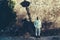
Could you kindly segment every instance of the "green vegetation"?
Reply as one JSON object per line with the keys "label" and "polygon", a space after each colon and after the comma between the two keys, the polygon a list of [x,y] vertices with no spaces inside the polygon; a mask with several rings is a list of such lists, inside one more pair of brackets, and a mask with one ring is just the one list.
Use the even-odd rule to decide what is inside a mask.
{"label": "green vegetation", "polygon": [[[9,4],[8,6],[8,4],[10,1],[9,2],[6,0],[2,1],[1,0],[0,9],[0,26],[7,26],[15,22],[16,20],[16,14],[13,10],[14,6],[13,4]],[[12,1],[11,3],[13,3]],[[10,6],[9,7],[9,5],[10,5]],[[11,9],[11,7],[12,7],[12,8]]]}
{"label": "green vegetation", "polygon": [[9,7],[13,9],[15,5],[15,2],[11,0],[8,2]]}

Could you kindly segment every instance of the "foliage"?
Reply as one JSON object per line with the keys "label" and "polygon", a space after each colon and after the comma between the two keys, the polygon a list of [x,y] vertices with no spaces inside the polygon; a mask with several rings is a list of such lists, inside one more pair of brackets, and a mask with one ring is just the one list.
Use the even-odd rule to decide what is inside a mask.
{"label": "foliage", "polygon": [[6,26],[15,22],[16,20],[16,14],[13,10],[12,7],[11,9],[9,5],[8,7],[8,1],[6,0],[5,1],[1,1],[0,8],[0,26]]}
{"label": "foliage", "polygon": [[8,2],[9,7],[13,9],[15,5],[15,2],[11,0]]}

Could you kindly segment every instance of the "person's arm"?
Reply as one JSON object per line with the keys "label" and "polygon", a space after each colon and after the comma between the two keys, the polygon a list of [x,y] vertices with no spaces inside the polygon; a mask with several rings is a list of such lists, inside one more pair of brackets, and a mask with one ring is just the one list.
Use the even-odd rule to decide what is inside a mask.
{"label": "person's arm", "polygon": [[36,28],[36,22],[34,20],[34,25]]}
{"label": "person's arm", "polygon": [[42,24],[41,20],[37,21],[40,23],[37,25],[41,26],[39,27],[42,28]]}

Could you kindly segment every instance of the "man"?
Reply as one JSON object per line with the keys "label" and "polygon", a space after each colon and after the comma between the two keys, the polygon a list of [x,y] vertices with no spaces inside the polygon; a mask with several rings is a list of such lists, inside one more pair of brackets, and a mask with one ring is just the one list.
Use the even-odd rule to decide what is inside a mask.
{"label": "man", "polygon": [[38,19],[38,16],[37,18],[34,22],[35,30],[35,34],[36,36],[40,36],[41,29],[42,25],[41,26],[41,21],[42,20]]}

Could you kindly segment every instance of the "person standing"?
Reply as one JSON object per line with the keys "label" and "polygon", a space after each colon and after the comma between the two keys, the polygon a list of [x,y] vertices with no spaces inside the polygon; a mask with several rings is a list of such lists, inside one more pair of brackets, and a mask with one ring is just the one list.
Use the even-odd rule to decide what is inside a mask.
{"label": "person standing", "polygon": [[40,18],[39,20],[37,16],[37,18],[34,22],[35,30],[35,35],[40,37],[41,30],[42,26]]}

